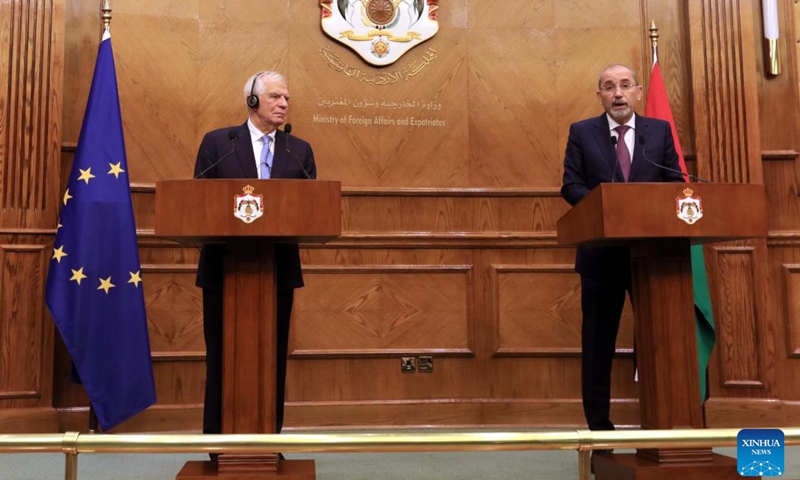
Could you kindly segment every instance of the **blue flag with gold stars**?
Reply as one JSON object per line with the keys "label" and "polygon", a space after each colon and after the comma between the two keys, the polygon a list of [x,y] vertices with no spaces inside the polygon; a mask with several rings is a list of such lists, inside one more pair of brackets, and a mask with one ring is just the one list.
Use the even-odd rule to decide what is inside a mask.
{"label": "blue flag with gold stars", "polygon": [[155,390],[136,234],[114,63],[110,34],[106,31],[101,42],[78,144],[66,191],[61,201],[61,213],[46,285],[46,303],[70,355],[75,369],[88,395],[102,429],[108,430],[155,403]]}

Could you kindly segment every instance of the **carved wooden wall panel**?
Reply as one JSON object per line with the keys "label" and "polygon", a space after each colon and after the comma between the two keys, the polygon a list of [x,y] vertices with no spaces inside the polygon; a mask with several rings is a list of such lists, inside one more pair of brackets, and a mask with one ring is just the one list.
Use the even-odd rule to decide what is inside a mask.
{"label": "carved wooden wall panel", "polygon": [[760,131],[758,119],[758,94],[754,86],[757,80],[755,67],[756,59],[754,45],[760,45],[755,36],[756,4],[745,0],[728,0],[722,1],[703,0],[687,4],[693,24],[690,29],[693,48],[691,52],[696,136],[695,141],[700,176],[718,181],[741,183],[764,183],[760,166]]}
{"label": "carved wooden wall panel", "polygon": [[64,2],[60,0],[13,0],[0,3],[0,36],[3,40],[0,52],[0,182],[0,352],[0,429],[37,432],[54,431],[57,427],[56,411],[52,409],[53,325],[44,309],[44,285],[51,249],[49,234],[55,230],[58,207],[58,183],[60,179],[60,137],[64,44]]}
{"label": "carved wooden wall panel", "polygon": [[0,246],[0,283],[3,287],[0,303],[0,385],[0,405],[6,408],[21,408],[41,406],[43,401],[49,402],[50,387],[49,380],[50,365],[45,364],[52,358],[44,350],[51,347],[51,326],[45,316],[42,302],[30,300],[43,298],[45,259],[50,260],[42,245],[4,244]]}
{"label": "carved wooden wall panel", "polygon": [[785,334],[788,357],[795,358],[800,357],[800,265],[796,264],[782,264],[784,286],[786,290],[786,304],[787,318]]}
{"label": "carved wooden wall panel", "polygon": [[395,358],[404,352],[433,353],[439,355],[471,353],[468,336],[471,320],[469,266],[365,266],[355,267],[319,267],[307,266],[304,270],[307,286],[297,292],[297,307],[293,316],[295,327],[292,331],[291,356],[345,356],[351,358],[363,356],[387,356]]}
{"label": "carved wooden wall panel", "polygon": [[754,287],[755,278],[754,259],[754,247],[719,247],[715,249],[717,254],[717,269],[719,276],[717,289],[725,300],[725,309],[718,309],[718,314],[716,318],[718,343],[717,347],[721,360],[723,386],[728,387],[763,386],[763,362],[759,346],[761,341],[756,324],[758,320],[755,297],[757,291]]}
{"label": "carved wooden wall panel", "polygon": [[[492,266],[492,304],[496,321],[497,356],[581,356],[581,330],[580,277],[574,271],[573,264],[560,265],[515,266],[499,265]],[[618,341],[620,352],[633,350],[633,320],[630,301],[626,300]]]}
{"label": "carved wooden wall panel", "polygon": [[55,168],[59,163],[59,134],[62,72],[63,64],[63,3],[55,0],[26,1],[17,0],[0,3],[0,38],[6,39],[0,55],[0,91],[5,92],[0,121],[3,127],[0,137],[0,223],[3,227],[42,228],[53,227],[56,218],[55,199],[59,170]]}

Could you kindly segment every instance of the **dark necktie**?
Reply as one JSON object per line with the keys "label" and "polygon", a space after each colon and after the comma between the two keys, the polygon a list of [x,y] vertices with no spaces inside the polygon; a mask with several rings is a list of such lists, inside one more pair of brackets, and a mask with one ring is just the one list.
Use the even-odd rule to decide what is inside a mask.
{"label": "dark necktie", "polygon": [[624,138],[625,134],[630,127],[627,125],[616,126],[615,129],[618,133],[618,137],[616,151],[617,160],[624,179],[627,182],[629,178],[631,163],[631,156]]}

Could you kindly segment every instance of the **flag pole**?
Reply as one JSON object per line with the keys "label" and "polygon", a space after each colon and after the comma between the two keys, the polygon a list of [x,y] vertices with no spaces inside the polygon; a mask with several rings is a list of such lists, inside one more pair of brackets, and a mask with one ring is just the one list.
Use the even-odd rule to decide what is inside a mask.
{"label": "flag pole", "polygon": [[90,400],[89,405],[89,422],[88,433],[93,434],[99,432],[98,423],[98,419],[95,410]]}
{"label": "flag pole", "polygon": [[112,16],[111,13],[110,0],[103,0],[102,7],[101,11],[103,12],[101,16],[103,24],[103,33],[110,32],[110,24]]}
{"label": "flag pole", "polygon": [[[111,13],[110,0],[103,0],[101,10],[101,17],[103,25],[103,35],[110,32],[110,22],[112,17]],[[89,404],[88,433],[93,434],[99,432],[99,424],[96,411],[90,399]]]}
{"label": "flag pole", "polygon": [[659,36],[657,27],[654,20],[651,20],[651,24],[649,30],[649,37],[651,42],[652,62],[651,67],[657,62],[658,58],[658,40]]}

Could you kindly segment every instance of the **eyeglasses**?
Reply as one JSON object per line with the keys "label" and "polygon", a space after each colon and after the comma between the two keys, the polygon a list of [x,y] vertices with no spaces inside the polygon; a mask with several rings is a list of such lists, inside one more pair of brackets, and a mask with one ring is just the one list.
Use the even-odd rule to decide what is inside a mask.
{"label": "eyeglasses", "polygon": [[600,87],[600,91],[604,93],[614,93],[618,88],[623,92],[628,92],[637,87],[637,84],[624,83],[619,85],[613,84],[606,84]]}

